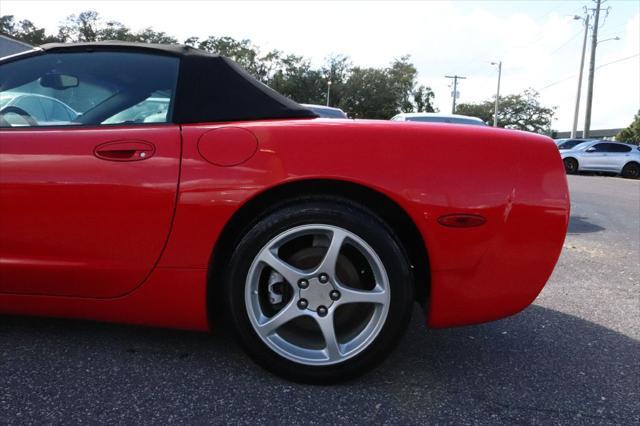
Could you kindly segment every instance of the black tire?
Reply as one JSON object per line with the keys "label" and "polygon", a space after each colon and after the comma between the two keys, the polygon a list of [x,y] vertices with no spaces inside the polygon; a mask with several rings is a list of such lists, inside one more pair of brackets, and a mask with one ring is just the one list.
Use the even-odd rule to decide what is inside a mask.
{"label": "black tire", "polygon": [[578,172],[578,168],[579,166],[577,160],[573,158],[565,158],[563,161],[566,173],[569,174],[575,174]]}
{"label": "black tire", "polygon": [[[226,300],[227,317],[240,344],[254,361],[269,371],[293,381],[318,384],[344,381],[365,373],[383,361],[396,345],[406,329],[410,319],[414,297],[413,278],[407,257],[399,241],[387,224],[366,208],[343,199],[330,197],[314,197],[283,203],[265,214],[249,226],[237,245],[228,267],[224,282],[224,293]],[[250,320],[245,300],[245,287],[249,284],[248,274],[255,256],[276,236],[300,225],[323,224],[346,229],[364,240],[375,252],[381,261],[387,273],[390,291],[387,315],[376,337],[358,354],[337,364],[318,366],[295,362],[282,356],[269,347],[256,332]]]}
{"label": "black tire", "polygon": [[640,163],[630,162],[625,165],[622,170],[621,175],[621,176],[625,178],[636,179],[640,177]]}

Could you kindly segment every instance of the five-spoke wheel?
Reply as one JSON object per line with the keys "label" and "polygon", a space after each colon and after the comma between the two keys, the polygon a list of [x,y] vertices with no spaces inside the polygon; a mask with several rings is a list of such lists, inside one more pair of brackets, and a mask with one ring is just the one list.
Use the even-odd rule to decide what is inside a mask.
{"label": "five-spoke wheel", "polygon": [[385,357],[402,334],[410,317],[414,283],[406,256],[395,235],[385,223],[366,208],[343,200],[317,200],[292,202],[261,218],[240,240],[229,265],[229,273],[225,281],[230,316],[240,341],[251,356],[266,368],[292,379],[307,382],[327,382],[343,380],[370,369]]}
{"label": "five-spoke wheel", "polygon": [[[364,240],[346,229],[322,224],[311,224],[292,228],[278,235],[264,246],[255,258],[248,273],[245,288],[245,304],[253,327],[264,342],[275,351],[284,357],[303,364],[324,365],[338,362],[355,355],[364,348],[380,331],[387,315],[390,297],[387,273],[379,257]],[[276,291],[266,283],[275,276],[282,284],[277,290],[284,296],[278,304],[270,303],[269,292]],[[351,304],[365,304],[352,312],[345,309]]]}

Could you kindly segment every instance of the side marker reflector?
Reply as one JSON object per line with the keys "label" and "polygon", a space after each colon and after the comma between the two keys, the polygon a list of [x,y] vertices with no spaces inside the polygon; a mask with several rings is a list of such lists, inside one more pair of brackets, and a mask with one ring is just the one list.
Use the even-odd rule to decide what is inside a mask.
{"label": "side marker reflector", "polygon": [[444,226],[450,227],[463,228],[475,227],[483,225],[487,221],[483,216],[471,214],[448,214],[450,215],[445,215],[438,218],[438,223]]}

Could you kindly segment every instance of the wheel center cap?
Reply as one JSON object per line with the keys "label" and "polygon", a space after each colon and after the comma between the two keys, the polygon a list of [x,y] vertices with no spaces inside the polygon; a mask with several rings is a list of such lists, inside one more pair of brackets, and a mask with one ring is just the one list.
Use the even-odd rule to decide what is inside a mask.
{"label": "wheel center cap", "polygon": [[334,301],[330,298],[330,294],[334,289],[330,282],[322,283],[316,278],[310,278],[308,287],[304,289],[300,289],[300,298],[306,299],[308,303],[307,309],[314,311],[320,306],[330,307]]}

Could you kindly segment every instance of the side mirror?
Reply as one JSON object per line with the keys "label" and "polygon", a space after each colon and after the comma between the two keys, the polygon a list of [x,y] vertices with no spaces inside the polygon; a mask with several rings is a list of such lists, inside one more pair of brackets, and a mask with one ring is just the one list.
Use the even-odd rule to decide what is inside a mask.
{"label": "side mirror", "polygon": [[594,147],[590,147],[586,149],[586,152],[595,152],[596,150],[596,148]]}
{"label": "side mirror", "polygon": [[79,86],[79,79],[74,76],[55,73],[47,73],[40,78],[40,84],[42,87],[51,88],[57,90],[64,90],[70,88]]}

